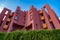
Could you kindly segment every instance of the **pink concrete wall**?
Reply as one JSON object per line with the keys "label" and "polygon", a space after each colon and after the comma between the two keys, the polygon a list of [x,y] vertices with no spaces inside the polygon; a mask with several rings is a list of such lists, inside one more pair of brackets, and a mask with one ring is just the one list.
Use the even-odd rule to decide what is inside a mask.
{"label": "pink concrete wall", "polygon": [[[25,29],[27,28],[27,29],[32,29],[32,30],[40,30],[40,29],[43,29],[42,25],[43,23],[42,24],[41,15],[39,14],[42,9],[43,15],[44,16],[44,19],[46,23],[48,28],[47,29],[52,29],[52,26],[49,20],[50,20],[51,17],[53,24],[54,25],[55,29],[60,29],[60,22],[57,16],[56,15],[53,10],[50,8],[48,4],[45,5],[41,10],[38,10],[36,8],[34,8],[34,6],[32,6],[30,7],[30,10],[27,11],[22,11],[20,8],[20,7],[17,7],[16,10],[14,12],[11,12],[12,11],[6,8],[4,8],[3,11],[1,12],[1,14],[0,14],[0,24],[2,25],[0,26],[0,31],[6,31],[9,32],[13,30],[16,30],[22,27]],[[6,21],[9,16],[9,15],[11,13],[13,14],[12,18],[11,18],[11,22],[9,23],[9,28],[7,30],[3,30],[3,26],[6,24]],[[19,27],[17,26],[15,27],[15,29],[14,29],[13,24],[19,25]],[[6,17],[5,20],[2,22],[3,18],[5,15]],[[48,10],[48,12],[45,11],[45,7]],[[8,11],[8,14],[5,14],[6,11]],[[17,19],[15,19],[17,15],[18,16]],[[30,26],[32,26],[31,28]],[[50,16],[50,18],[49,17]],[[2,23],[2,24],[1,23]],[[32,24],[32,25],[31,24]]]}

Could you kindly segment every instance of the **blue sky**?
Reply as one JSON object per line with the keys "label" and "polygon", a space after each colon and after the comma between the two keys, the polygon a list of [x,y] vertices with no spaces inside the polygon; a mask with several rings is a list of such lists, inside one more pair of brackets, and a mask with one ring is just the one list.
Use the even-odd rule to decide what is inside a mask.
{"label": "blue sky", "polygon": [[48,3],[53,10],[54,10],[58,17],[60,17],[60,0],[0,0],[0,11],[5,7],[13,11],[15,11],[16,7],[19,6],[21,7],[21,10],[29,10],[30,6],[33,5],[35,5],[33,6],[39,10],[47,3]]}

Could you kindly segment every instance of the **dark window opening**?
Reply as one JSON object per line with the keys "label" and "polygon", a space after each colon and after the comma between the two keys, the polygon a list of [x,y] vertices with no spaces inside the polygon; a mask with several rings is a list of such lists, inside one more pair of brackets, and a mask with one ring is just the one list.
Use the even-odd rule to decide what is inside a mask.
{"label": "dark window opening", "polygon": [[43,16],[43,14],[40,15]]}
{"label": "dark window opening", "polygon": [[10,22],[6,22],[6,25],[10,24],[8,23]]}
{"label": "dark window opening", "polygon": [[8,17],[11,18],[11,16]]}
{"label": "dark window opening", "polygon": [[2,25],[3,21],[1,21],[0,26]]}
{"label": "dark window opening", "polygon": [[38,29],[38,25],[36,23],[36,29]]}
{"label": "dark window opening", "polygon": [[25,28],[27,29],[25,30],[28,30],[32,29],[32,24],[31,24]]}
{"label": "dark window opening", "polygon": [[37,27],[37,24],[36,25]]}
{"label": "dark window opening", "polygon": [[12,25],[13,29],[11,31],[21,30],[25,27],[24,26],[13,23],[13,27]]}
{"label": "dark window opening", "polygon": [[55,27],[53,23],[51,21],[52,28],[55,29]]}
{"label": "dark window opening", "polygon": [[45,20],[42,20],[43,23],[45,23]]}

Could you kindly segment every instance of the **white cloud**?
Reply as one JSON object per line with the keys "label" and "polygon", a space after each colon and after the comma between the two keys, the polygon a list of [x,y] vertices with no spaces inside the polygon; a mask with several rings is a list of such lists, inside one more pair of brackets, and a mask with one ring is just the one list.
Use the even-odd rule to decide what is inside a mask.
{"label": "white cloud", "polygon": [[0,4],[0,14],[1,12],[5,6],[4,4]]}
{"label": "white cloud", "polygon": [[59,18],[60,20],[60,17]]}

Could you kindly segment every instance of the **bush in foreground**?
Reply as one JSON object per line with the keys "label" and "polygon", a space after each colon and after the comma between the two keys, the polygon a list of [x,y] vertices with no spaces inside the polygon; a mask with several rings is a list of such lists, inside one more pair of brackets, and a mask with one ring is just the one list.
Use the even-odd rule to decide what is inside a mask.
{"label": "bush in foreground", "polygon": [[5,32],[0,32],[0,40],[60,40],[60,30],[38,30],[40,31],[34,30],[25,31],[21,30],[23,31],[16,31],[7,33]]}

